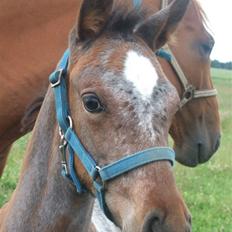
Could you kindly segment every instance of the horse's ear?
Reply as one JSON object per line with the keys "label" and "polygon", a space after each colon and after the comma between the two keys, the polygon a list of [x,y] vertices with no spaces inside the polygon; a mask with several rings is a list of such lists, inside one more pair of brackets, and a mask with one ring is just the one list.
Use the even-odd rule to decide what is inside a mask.
{"label": "horse's ear", "polygon": [[113,1],[114,0],[83,0],[81,4],[80,9],[79,16],[78,16],[76,29],[77,33],[77,40],[81,41],[85,41],[87,39],[91,39],[96,37],[103,28],[107,20],[112,9]]}
{"label": "horse's ear", "polygon": [[183,16],[187,8],[189,1],[190,0],[175,0],[167,7],[153,15],[146,20],[136,26],[134,30],[134,33],[143,38],[148,45],[154,50],[158,49],[164,45],[167,41],[168,40],[170,35],[174,32]]}

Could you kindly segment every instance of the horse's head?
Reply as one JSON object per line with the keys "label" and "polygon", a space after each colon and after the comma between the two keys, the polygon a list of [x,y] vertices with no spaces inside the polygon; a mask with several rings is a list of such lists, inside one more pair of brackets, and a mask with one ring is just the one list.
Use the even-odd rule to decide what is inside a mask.
{"label": "horse's head", "polygon": [[[116,161],[127,155],[155,146],[167,146],[168,130],[179,103],[178,93],[165,77],[152,50],[161,46],[165,43],[169,34],[173,32],[185,11],[189,0],[178,0],[164,10],[143,21],[142,12],[133,12],[127,13],[118,9],[112,10],[112,0],[84,0],[81,6],[78,20],[71,33],[70,40],[70,48],[71,54],[69,72],[69,92],[70,112],[73,118],[74,128],[84,146],[101,167]],[[190,231],[190,218],[186,207],[176,187],[170,163],[164,160],[143,166],[133,170],[105,183],[105,201],[114,221],[125,231],[130,232],[145,231]],[[95,192],[90,178],[77,158],[75,158],[75,165],[78,175],[90,192]]]}
{"label": "horse's head", "polygon": [[[175,149],[178,161],[185,165],[192,166],[208,161],[212,155],[216,152],[220,142],[220,124],[218,107],[218,103],[215,96],[207,97],[208,96],[190,100],[184,107],[183,107],[178,111],[173,120],[170,132],[175,141]],[[214,88],[211,80],[210,67],[210,59],[209,57],[214,44],[214,41],[211,35],[206,31],[204,23],[203,12],[202,10],[196,1],[190,1],[190,4],[182,22],[175,35],[175,40],[173,44],[171,42],[170,46],[183,71],[187,77],[189,83],[198,90],[210,90]],[[177,88],[180,96],[183,97],[183,86],[177,78],[170,76],[172,82]]]}

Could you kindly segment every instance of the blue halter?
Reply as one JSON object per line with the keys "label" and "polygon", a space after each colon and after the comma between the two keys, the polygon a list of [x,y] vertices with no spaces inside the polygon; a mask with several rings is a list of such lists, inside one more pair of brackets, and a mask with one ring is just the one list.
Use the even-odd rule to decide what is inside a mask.
{"label": "blue halter", "polygon": [[[84,185],[80,181],[77,175],[74,164],[74,156],[76,154],[91,178],[92,178],[98,200],[101,208],[107,217],[111,220],[113,219],[105,201],[105,194],[104,183],[113,179],[127,172],[139,167],[156,161],[167,160],[173,165],[175,158],[175,153],[171,148],[165,147],[156,147],[147,149],[127,156],[117,161],[100,168],[93,158],[84,147],[76,134],[72,128],[72,120],[69,113],[69,106],[67,98],[67,91],[66,84],[69,55],[69,50],[66,50],[55,71],[50,75],[49,80],[54,91],[57,120],[60,128],[60,132],[62,143],[60,147],[62,154],[62,175],[69,178],[75,186],[78,193],[82,193],[87,191]],[[66,160],[66,148],[68,148],[69,155],[68,162]]]}

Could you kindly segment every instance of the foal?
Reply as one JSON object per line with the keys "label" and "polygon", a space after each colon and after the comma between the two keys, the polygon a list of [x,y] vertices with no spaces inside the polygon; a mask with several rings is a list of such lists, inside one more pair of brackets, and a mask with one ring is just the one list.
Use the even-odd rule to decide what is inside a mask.
{"label": "foal", "polygon": [[[70,118],[69,116],[70,127],[68,131],[75,131],[85,148],[100,167],[105,166],[139,151],[143,151],[145,160],[154,146],[159,147],[167,146],[167,136],[172,117],[176,111],[179,100],[177,92],[165,77],[152,51],[166,42],[168,36],[174,29],[183,15],[188,4],[187,0],[176,1],[166,9],[156,14],[144,21],[142,12],[135,12],[127,13],[120,9],[112,10],[112,0],[86,0],[82,3],[77,23],[71,32],[70,46],[71,56],[69,62],[67,85]],[[59,141],[58,125],[56,121],[54,103],[54,95],[49,88],[29,144],[20,179],[16,189],[10,201],[1,211],[0,231],[40,231],[88,231],[91,217],[91,213],[96,192],[91,179],[79,154],[75,157],[74,164],[77,176],[81,183],[86,189],[85,193],[77,194],[72,185],[60,175],[60,164],[62,160],[58,149]],[[164,152],[157,162],[150,163],[125,173],[105,182],[103,186],[105,192],[104,201],[113,221],[125,232],[156,231],[179,232],[190,231],[188,211],[176,187],[170,163],[166,153],[171,151],[166,148],[159,149]],[[60,85],[59,81],[53,84],[54,90]],[[56,98],[56,104],[64,100]],[[98,174],[105,168],[97,168]],[[63,80],[63,71],[59,78]],[[154,32],[150,33],[150,26]]]}

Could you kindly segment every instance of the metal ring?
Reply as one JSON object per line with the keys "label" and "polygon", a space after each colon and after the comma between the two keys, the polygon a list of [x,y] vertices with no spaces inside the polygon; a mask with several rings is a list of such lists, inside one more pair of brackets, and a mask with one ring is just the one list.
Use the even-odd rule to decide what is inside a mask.
{"label": "metal ring", "polygon": [[102,169],[97,165],[96,167],[95,167],[98,172]]}
{"label": "metal ring", "polygon": [[57,81],[55,83],[51,83],[51,87],[53,88],[59,85],[60,85],[61,81],[62,73],[63,73],[63,69],[60,69],[55,72],[59,73],[59,75]]}
{"label": "metal ring", "polygon": [[73,129],[71,128],[73,128],[73,123],[72,119],[70,115],[67,116],[69,123],[69,128]]}
{"label": "metal ring", "polygon": [[183,98],[189,101],[189,100],[193,99],[194,95],[195,88],[191,85],[189,85],[186,90],[185,90],[183,94]]}
{"label": "metal ring", "polygon": [[62,140],[64,138],[64,134],[60,126],[59,127],[59,134]]}

